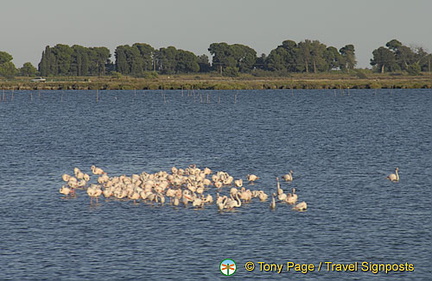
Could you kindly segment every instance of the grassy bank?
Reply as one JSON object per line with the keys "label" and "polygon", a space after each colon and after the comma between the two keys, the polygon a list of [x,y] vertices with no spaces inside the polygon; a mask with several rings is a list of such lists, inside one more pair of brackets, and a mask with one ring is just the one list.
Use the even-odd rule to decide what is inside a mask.
{"label": "grassy bank", "polygon": [[383,88],[432,88],[432,74],[429,73],[417,76],[379,74],[370,74],[366,75],[361,73],[343,74],[294,74],[288,77],[257,77],[250,75],[244,75],[234,78],[224,77],[213,74],[175,75],[160,75],[156,78],[110,77],[111,76],[97,77],[48,77],[45,82],[32,82],[30,78],[18,77],[14,79],[0,79],[0,89],[11,90],[13,89],[18,90],[94,90],[98,89],[103,90],[122,90],[145,89],[213,89],[218,90],[239,89],[333,89],[350,88],[354,89]]}

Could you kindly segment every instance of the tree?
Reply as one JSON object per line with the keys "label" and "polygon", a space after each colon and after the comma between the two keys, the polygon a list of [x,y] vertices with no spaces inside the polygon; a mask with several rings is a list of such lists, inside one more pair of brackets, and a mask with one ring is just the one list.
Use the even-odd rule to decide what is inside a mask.
{"label": "tree", "polygon": [[211,67],[208,56],[204,54],[203,55],[197,56],[197,62],[199,66],[199,72],[209,72],[211,69]]}
{"label": "tree", "polygon": [[27,63],[24,63],[22,67],[21,67],[19,71],[20,71],[20,75],[25,76],[35,76],[37,72],[37,69],[29,62],[25,62]]}
{"label": "tree", "polygon": [[311,45],[311,63],[313,68],[313,72],[316,73],[320,70],[320,72],[328,70],[328,67],[326,61],[324,57],[324,54],[327,48],[327,46],[317,40],[315,40],[310,43]]}
{"label": "tree", "polygon": [[214,68],[218,70],[219,73],[223,74],[224,69],[230,67],[230,76],[237,71],[244,72],[250,72],[253,68],[256,62],[257,58],[256,56],[257,54],[255,50],[247,46],[240,44],[236,44],[230,45],[224,42],[220,43],[212,43],[209,48],[209,52],[213,55],[213,59],[212,63]]}
{"label": "tree", "polygon": [[12,62],[6,62],[2,64],[0,64],[0,76],[2,76],[8,78],[12,78],[17,74],[17,70],[15,66]]}
{"label": "tree", "polygon": [[230,45],[224,42],[220,43],[212,43],[208,49],[208,50],[213,57],[212,60],[212,66],[217,69],[220,74],[223,74],[223,68],[231,66],[231,67],[235,66],[235,61],[231,56],[231,54]]}
{"label": "tree", "polygon": [[40,62],[38,65],[39,71],[42,76],[56,75],[57,73],[57,69],[55,68],[56,60],[54,55],[51,50],[52,49],[48,46],[47,45],[45,49],[42,53],[42,57]]}
{"label": "tree", "polygon": [[371,65],[376,67],[376,68],[379,72],[383,73],[386,71],[395,71],[401,68],[398,67],[395,56],[393,52],[387,48],[383,47],[379,47],[379,48],[373,51],[373,58],[372,58],[370,63]]}
{"label": "tree", "polygon": [[154,61],[155,49],[151,46],[147,44],[143,43],[136,43],[132,46],[138,50],[141,58],[142,68],[143,71],[149,71],[154,70]]}
{"label": "tree", "polygon": [[254,67],[257,69],[264,69],[262,70],[266,69],[266,64],[267,58],[266,54],[262,53],[259,57],[258,56]]}
{"label": "tree", "polygon": [[341,57],[341,62],[340,66],[341,70],[349,72],[351,70],[353,70],[357,62],[356,62],[354,45],[350,44],[348,45],[346,45],[339,50],[340,53],[342,58]]}
{"label": "tree", "polygon": [[250,72],[253,68],[256,62],[257,58],[257,54],[255,50],[247,46],[240,44],[235,44],[230,46],[231,50],[231,54],[236,61],[236,67],[238,67],[239,71],[245,73]]}
{"label": "tree", "polygon": [[310,64],[312,60],[311,53],[311,48],[312,48],[310,40],[306,40],[298,43],[297,61],[297,70],[299,71],[308,73],[309,71]]}
{"label": "tree", "polygon": [[420,66],[421,58],[426,56],[422,51],[422,49],[416,51],[411,48],[404,45],[399,41],[394,39],[386,43],[386,47],[387,47],[393,52],[396,62],[401,70],[405,70],[412,74],[419,72]]}
{"label": "tree", "polygon": [[331,71],[329,70],[340,68],[342,58],[340,53],[339,52],[335,47],[331,46],[329,47],[327,47],[323,54],[323,57],[326,62],[327,69],[325,70],[327,71]]}
{"label": "tree", "polygon": [[6,52],[0,51],[0,65],[4,63],[6,63],[12,61],[13,59],[12,55],[10,55],[10,54]]}
{"label": "tree", "polygon": [[284,49],[286,51],[285,53],[284,60],[286,67],[287,71],[292,72],[298,71],[297,70],[297,58],[299,50],[298,44],[295,41],[291,40],[285,40],[280,47]]}
{"label": "tree", "polygon": [[54,55],[55,59],[55,63],[54,68],[58,71],[56,71],[55,75],[70,75],[70,73],[72,58],[73,49],[69,46],[64,44],[57,44],[57,45],[53,47],[51,51]]}
{"label": "tree", "polygon": [[126,52],[129,47],[130,49],[130,46],[126,45],[120,45],[122,46],[117,46],[115,50],[115,67],[116,71],[120,73],[125,75],[130,74],[131,70],[127,58],[127,54]]}
{"label": "tree", "polygon": [[7,78],[11,78],[15,76],[17,74],[17,70],[15,66],[12,62],[13,58],[10,54],[6,52],[0,51],[0,76],[3,76]]}
{"label": "tree", "polygon": [[90,59],[89,72],[92,75],[105,75],[107,71],[107,65],[111,65],[110,59],[111,55],[109,49],[105,47],[92,47],[94,48],[89,48],[90,56],[89,54]]}
{"label": "tree", "polygon": [[179,50],[177,50],[176,57],[176,64],[175,69],[176,73],[183,73],[198,72],[200,68],[198,63],[198,59],[196,55],[193,53],[189,51]]}
{"label": "tree", "polygon": [[70,74],[76,76],[87,76],[89,73],[89,65],[90,63],[89,52],[88,48],[82,47],[84,46],[74,45],[72,48],[71,61]]}
{"label": "tree", "polygon": [[279,47],[271,51],[266,59],[266,68],[271,71],[276,71],[280,72],[287,71],[287,66],[285,58],[287,57],[287,51],[284,49]]}
{"label": "tree", "polygon": [[268,70],[282,72],[298,72],[297,65],[297,57],[299,50],[298,46],[296,42],[291,40],[285,40],[275,49],[270,52],[266,60],[266,67]]}
{"label": "tree", "polygon": [[371,65],[376,66],[377,70],[382,73],[386,71],[405,71],[412,75],[417,75],[421,73],[421,71],[429,71],[430,67],[430,55],[420,47],[417,48],[404,46],[400,41],[394,39],[386,43],[386,47],[380,47],[372,52],[373,56],[371,60]]}
{"label": "tree", "polygon": [[161,48],[156,52],[157,62],[157,70],[164,74],[171,74],[175,73],[176,69],[176,67],[177,61],[176,63],[177,50],[174,46],[170,46],[166,48]]}

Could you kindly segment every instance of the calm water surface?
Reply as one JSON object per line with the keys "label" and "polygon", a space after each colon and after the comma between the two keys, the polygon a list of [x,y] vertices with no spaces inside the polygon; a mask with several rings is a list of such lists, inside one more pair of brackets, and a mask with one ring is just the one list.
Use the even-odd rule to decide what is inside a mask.
{"label": "calm water surface", "polygon": [[[431,280],[431,272],[432,90],[352,90],[343,92],[330,90],[264,91],[99,91],[97,103],[95,91],[6,91],[0,104],[0,280],[216,280],[229,278],[219,272],[219,263],[226,258],[236,260],[238,269],[234,279],[365,280]],[[214,171],[226,171],[238,179],[254,172],[262,178],[250,189],[263,189],[268,193],[275,192],[275,178],[291,170],[295,171],[293,184],[283,183],[283,189],[297,188],[300,201],[306,201],[310,208],[305,212],[293,212],[288,205],[279,204],[274,212],[269,210],[269,202],[254,201],[231,213],[218,213],[215,204],[199,210],[113,200],[92,206],[83,191],[74,199],[63,199],[58,190],[62,184],[61,175],[78,167],[89,174],[91,164],[101,167],[111,175],[117,175],[168,170],[173,166],[185,168],[190,164],[197,164],[199,168],[209,167]],[[289,272],[277,273],[260,271],[258,262],[285,264],[290,261],[301,264],[327,262],[347,264],[357,262],[413,264],[415,271],[391,273],[351,272]],[[400,167],[400,183],[392,183],[384,178],[396,168]],[[258,266],[253,272],[246,271],[244,266],[250,260]]]}

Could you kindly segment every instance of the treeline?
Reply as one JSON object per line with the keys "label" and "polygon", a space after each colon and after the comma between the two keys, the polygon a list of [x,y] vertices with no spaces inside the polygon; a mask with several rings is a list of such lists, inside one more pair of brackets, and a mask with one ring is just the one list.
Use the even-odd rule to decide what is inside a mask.
{"label": "treeline", "polygon": [[136,43],[131,46],[127,45],[118,46],[115,50],[115,71],[125,75],[140,76],[144,76],[152,71],[164,74],[184,73],[205,72],[210,71],[210,65],[207,55],[197,56],[193,52],[177,49],[172,46],[165,48],[155,49],[150,45],[142,43]]}
{"label": "treeline", "polygon": [[[258,57],[255,50],[248,46],[240,44],[213,43],[209,46],[208,50],[211,55],[211,62],[207,55],[196,55],[192,52],[176,48],[172,46],[156,49],[146,43],[136,43],[132,45],[122,45],[115,48],[113,62],[109,49],[105,47],[85,47],[77,45],[70,46],[62,44],[58,44],[53,47],[47,46],[42,53],[42,57],[37,69],[29,63],[25,63],[22,68],[16,69],[12,61],[12,56],[4,52],[0,52],[0,76],[12,77],[16,75],[30,76],[38,74],[42,76],[100,76],[114,73],[138,77],[152,77],[158,74],[176,74],[205,72],[216,72],[226,76],[237,76],[241,73],[250,73],[257,76],[285,76],[291,73],[320,73],[335,70],[349,72],[355,68],[356,64],[355,47],[351,43],[339,48],[326,45],[317,40],[305,40],[297,43],[291,40],[285,40],[268,54],[262,54]],[[430,63],[432,55],[421,48],[408,47],[395,39],[373,51],[371,61],[372,69],[377,72],[397,72],[403,71],[415,75],[419,74],[423,71],[430,71]]]}
{"label": "treeline", "polygon": [[84,76],[105,75],[107,72],[107,67],[110,63],[110,57],[111,55],[109,49],[105,47],[92,47],[90,48],[77,45],[70,46],[62,44],[57,44],[56,46],[52,47],[47,46],[43,52],[41,60],[39,64],[39,71],[42,76],[55,76],[59,75],[76,76]]}
{"label": "treeline", "polygon": [[417,75],[422,72],[431,71],[431,64],[432,54],[428,54],[422,47],[409,47],[404,45],[399,41],[394,39],[386,43],[386,47],[382,46],[373,51],[373,57],[370,63],[377,72],[385,73],[383,72],[394,72],[405,71],[413,75]]}
{"label": "treeline", "polygon": [[205,72],[217,72],[225,76],[237,76],[241,73],[255,73],[271,75],[284,75],[290,72],[311,72],[315,73],[329,71],[337,69],[348,72],[356,66],[355,50],[353,45],[347,45],[339,49],[324,44],[316,40],[307,40],[297,43],[291,40],[287,40],[269,53],[268,57],[264,53],[259,57],[254,49],[243,44],[212,43],[208,49],[212,57],[210,62],[209,57],[205,55],[198,56],[189,51],[178,49],[172,46],[164,48],[156,49],[146,43],[136,43],[132,45],[123,45],[116,47],[114,54],[115,61],[111,63],[109,53],[106,48],[87,48],[76,45],[70,47],[66,45],[59,44],[53,47],[47,46],[44,52],[38,69],[41,75],[46,76],[55,75],[79,76],[94,75],[102,75],[115,71],[121,74],[139,77],[147,77],[149,73],[174,74]]}
{"label": "treeline", "polygon": [[212,43],[208,49],[212,57],[211,63],[207,55],[196,56],[194,53],[171,47],[156,49],[147,44],[137,43],[131,46],[125,45],[117,47],[115,51],[115,70],[123,75],[142,76],[149,71],[165,74],[192,73],[197,72],[217,72],[225,76],[236,76],[240,73],[251,73],[259,70],[282,74],[289,72],[321,72],[336,69],[348,71],[354,68],[356,64],[354,45],[347,45],[338,51],[335,47],[328,47],[324,44],[317,41],[306,40],[299,43],[287,40],[270,52],[269,56],[263,54],[259,57],[254,49],[248,46],[240,44]]}

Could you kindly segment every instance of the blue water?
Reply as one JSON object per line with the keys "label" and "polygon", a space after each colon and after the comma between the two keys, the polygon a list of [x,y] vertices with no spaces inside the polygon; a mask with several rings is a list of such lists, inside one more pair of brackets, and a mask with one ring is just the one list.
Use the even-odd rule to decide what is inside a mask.
{"label": "blue water", "polygon": [[[431,280],[432,134],[432,90],[336,90],[200,91],[84,91],[6,91],[0,103],[0,280],[217,280],[227,278],[219,270],[220,261],[227,258],[235,260],[238,268],[233,280],[245,279],[354,280]],[[198,211],[190,207],[154,206],[144,203],[101,199],[98,204],[91,204],[85,192],[79,191],[76,199],[64,199],[58,191],[62,183],[61,174],[73,172],[75,166],[90,174],[90,165],[101,167],[112,176],[145,172],[151,173],[176,167],[185,168],[190,164],[228,172],[237,179],[253,173],[261,179],[247,188],[275,192],[275,177],[294,170],[294,182],[281,184],[285,191],[295,187],[300,200],[309,203],[307,212],[294,212],[289,205],[278,204],[275,211],[269,211],[269,201],[263,203],[256,199],[233,212],[219,213],[215,204]],[[415,271],[383,273],[358,272],[316,271],[320,262],[343,263],[412,264]],[[286,270],[281,273],[260,271],[258,262],[281,264],[287,263],[314,264],[315,270],[306,274]],[[396,168],[400,169],[400,182],[394,184],[384,178]],[[244,266],[250,260],[258,267],[252,272],[245,271]]]}

